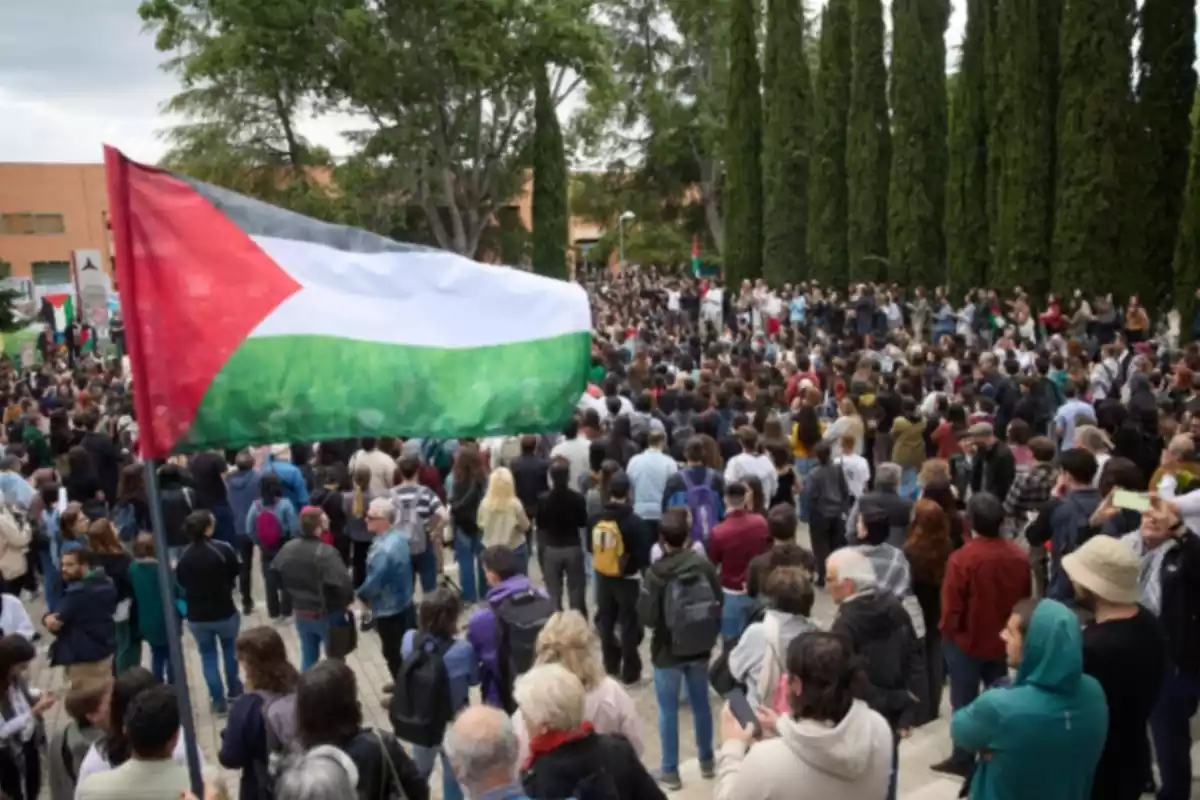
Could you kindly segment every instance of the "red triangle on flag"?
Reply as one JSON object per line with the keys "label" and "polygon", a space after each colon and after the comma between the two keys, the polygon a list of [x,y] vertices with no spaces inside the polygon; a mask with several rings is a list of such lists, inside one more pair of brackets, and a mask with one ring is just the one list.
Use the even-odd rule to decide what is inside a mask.
{"label": "red triangle on flag", "polygon": [[264,253],[244,231],[181,179],[166,171],[132,162],[111,146],[104,148],[110,217],[116,252],[117,276],[134,381],[133,390],[143,457],[160,458],[170,454],[183,438],[215,376],[245,339],[279,305],[302,287]]}

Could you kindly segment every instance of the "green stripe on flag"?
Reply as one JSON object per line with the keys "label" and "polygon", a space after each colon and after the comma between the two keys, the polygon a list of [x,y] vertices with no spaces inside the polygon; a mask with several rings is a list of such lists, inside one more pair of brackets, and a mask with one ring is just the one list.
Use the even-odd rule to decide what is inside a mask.
{"label": "green stripe on flag", "polygon": [[191,426],[175,450],[190,451],[216,447],[231,448],[274,442],[311,442],[327,439],[365,436],[466,437],[556,431],[567,422],[585,388],[591,360],[591,332],[583,331],[540,340],[484,347],[453,349],[396,345],[326,336],[275,336],[246,339],[210,384]]}

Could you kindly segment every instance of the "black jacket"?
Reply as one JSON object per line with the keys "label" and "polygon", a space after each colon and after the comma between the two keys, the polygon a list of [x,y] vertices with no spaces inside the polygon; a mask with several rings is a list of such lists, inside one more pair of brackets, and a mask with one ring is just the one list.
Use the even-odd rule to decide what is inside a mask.
{"label": "black jacket", "polygon": [[1016,472],[1015,459],[1007,445],[1002,441],[997,441],[989,450],[979,450],[973,462],[971,486],[974,493],[987,492],[992,494],[1003,502],[1015,480]]}
{"label": "black jacket", "polygon": [[520,455],[512,460],[509,467],[513,476],[516,495],[532,519],[535,514],[539,496],[549,489],[548,479],[549,461],[534,455]]}
{"label": "black jacket", "polygon": [[113,503],[117,495],[119,475],[121,468],[121,455],[111,437],[97,432],[91,432],[84,435],[79,445],[89,453],[96,476],[105,495],[106,502]]}
{"label": "black jacket", "polygon": [[1169,664],[1191,674],[1200,673],[1200,536],[1188,531],[1178,539],[1178,545],[1165,555],[1161,569],[1161,591],[1162,599],[1160,619],[1166,633]]}
{"label": "black jacket", "polygon": [[624,542],[625,551],[628,556],[623,573],[624,577],[640,574],[649,564],[650,552],[654,543],[644,522],[627,503],[608,503],[587,522],[588,534],[598,522],[604,520],[611,520],[616,522]]}
{"label": "black jacket", "polygon": [[233,601],[233,589],[239,573],[239,559],[232,547],[221,541],[209,539],[202,543],[188,545],[181,555],[176,566],[176,581],[182,590],[187,606],[187,619],[194,622],[212,622],[225,620],[237,613]]}
{"label": "black jacket", "polygon": [[[429,790],[427,782],[422,778],[413,761],[391,733],[374,730],[362,730],[352,738],[338,746],[355,764],[359,777],[357,793],[359,800],[389,800],[395,797],[402,797],[406,800],[428,800]],[[399,779],[400,787],[393,786],[392,766]],[[390,757],[391,765],[386,761]]]}
{"label": "black jacket", "polygon": [[540,545],[555,547],[581,547],[580,531],[584,529],[587,523],[587,503],[582,494],[569,488],[542,493],[538,502],[536,525]]}
{"label": "black jacket", "polygon": [[896,597],[886,592],[869,592],[847,600],[841,604],[831,630],[850,641],[856,653],[865,660],[870,687],[867,699],[869,705],[886,718],[894,730],[911,727],[915,710],[925,682],[925,668],[922,642],[916,636],[910,617]]}
{"label": "black jacket", "polygon": [[592,732],[579,739],[564,743],[550,752],[538,755],[522,775],[523,786],[531,800],[561,800],[568,797],[577,800],[619,800],[624,797],[640,800],[665,800],[666,795],[647,771],[628,740],[618,735],[603,735]]}

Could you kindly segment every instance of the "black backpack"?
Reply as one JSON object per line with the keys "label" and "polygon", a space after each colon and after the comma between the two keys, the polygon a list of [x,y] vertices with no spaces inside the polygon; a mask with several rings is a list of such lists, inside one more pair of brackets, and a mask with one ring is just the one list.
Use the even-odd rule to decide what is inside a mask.
{"label": "black backpack", "polygon": [[505,598],[492,606],[496,622],[498,649],[498,661],[501,671],[501,697],[506,711],[511,714],[516,710],[512,697],[512,688],[516,678],[529,670],[534,664],[537,637],[548,620],[557,610],[549,598],[530,588]]}
{"label": "black backpack", "polygon": [[427,634],[414,634],[411,652],[404,660],[395,677],[395,688],[389,711],[390,720],[396,737],[415,745],[433,748],[441,744],[445,731],[455,714],[452,700],[450,679],[444,660],[445,655],[454,642],[437,641]]}
{"label": "black backpack", "polygon": [[719,638],[721,627],[721,603],[707,577],[701,573],[692,573],[673,578],[666,588],[663,607],[664,622],[671,635],[671,652],[677,658],[690,658],[707,657]]}

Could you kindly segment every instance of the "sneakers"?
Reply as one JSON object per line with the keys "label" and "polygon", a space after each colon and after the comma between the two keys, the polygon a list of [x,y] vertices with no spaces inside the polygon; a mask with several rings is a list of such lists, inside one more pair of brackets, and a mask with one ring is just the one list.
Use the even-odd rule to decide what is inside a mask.
{"label": "sneakers", "polygon": [[657,782],[666,789],[670,791],[680,791],[682,788],[682,782],[678,772],[667,773],[660,769],[653,771],[652,775]]}
{"label": "sneakers", "polygon": [[970,776],[973,766],[971,762],[965,762],[951,757],[930,767],[932,771],[940,773],[959,777],[964,779]]}
{"label": "sneakers", "polygon": [[701,760],[699,763],[701,776],[707,780],[711,780],[715,778],[715,760]]}

